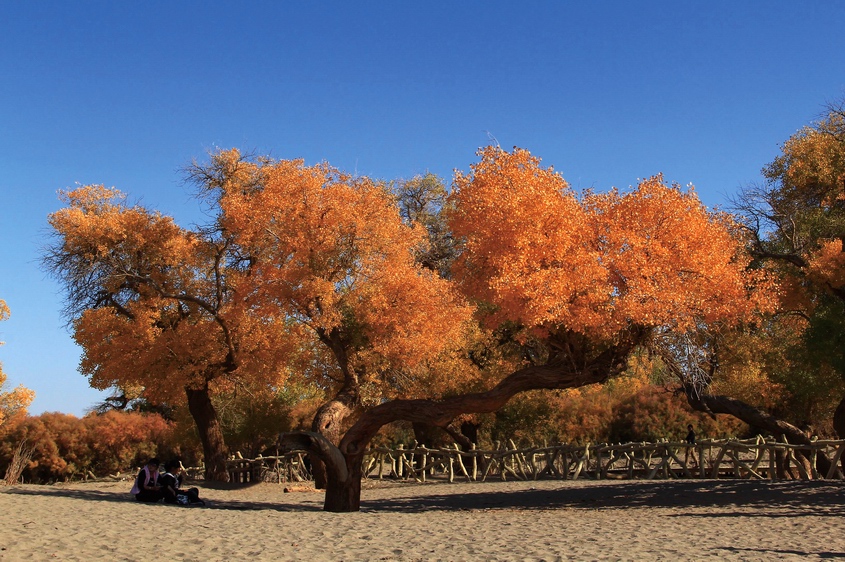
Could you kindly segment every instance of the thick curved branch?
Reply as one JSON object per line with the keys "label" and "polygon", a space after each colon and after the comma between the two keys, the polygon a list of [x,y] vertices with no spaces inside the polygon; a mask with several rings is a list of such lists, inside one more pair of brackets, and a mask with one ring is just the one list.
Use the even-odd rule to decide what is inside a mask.
{"label": "thick curved branch", "polygon": [[294,450],[304,450],[323,461],[325,465],[337,482],[346,482],[349,477],[349,472],[344,458],[339,449],[326,438],[316,432],[299,431],[280,434],[279,439],[280,448],[286,452]]}
{"label": "thick curved branch", "polygon": [[808,267],[808,262],[800,256],[796,254],[791,254],[777,253],[765,251],[759,248],[755,248],[750,251],[754,257],[758,259],[771,259],[790,263],[802,269]]}
{"label": "thick curved branch", "polygon": [[468,394],[437,400],[420,399],[412,400],[394,400],[383,403],[365,412],[346,433],[340,444],[340,450],[346,455],[362,455],[369,442],[382,426],[400,420],[430,424],[443,427],[460,414],[469,413],[488,413],[500,409],[516,394],[530,390],[575,388],[589,384],[603,382],[611,376],[624,370],[626,357],[633,347],[632,343],[615,346],[603,352],[582,368],[573,371],[561,357],[542,366],[528,366],[509,375],[488,391]]}
{"label": "thick curved branch", "polygon": [[[812,442],[809,436],[799,428],[775,417],[749,404],[727,396],[703,394],[697,397],[688,392],[687,397],[689,404],[696,410],[714,414],[729,414],[753,427],[765,430],[779,437],[785,437],[791,444],[804,445],[810,445]],[[816,459],[820,474],[825,475],[830,471],[830,459],[820,450]]]}
{"label": "thick curved branch", "polygon": [[729,414],[754,427],[766,430],[777,436],[786,436],[791,444],[811,444],[810,438],[799,428],[749,404],[739,400],[723,395],[702,394],[697,397],[687,392],[688,403],[696,410],[715,414]]}

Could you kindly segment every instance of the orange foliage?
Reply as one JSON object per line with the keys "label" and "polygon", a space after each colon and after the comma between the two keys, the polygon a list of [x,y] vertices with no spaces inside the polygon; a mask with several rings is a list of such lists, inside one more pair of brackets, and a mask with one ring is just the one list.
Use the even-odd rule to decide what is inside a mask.
{"label": "orange foliage", "polygon": [[794,345],[801,328],[790,330],[789,323],[804,322],[795,318],[786,317],[768,330],[758,330],[753,333],[733,332],[727,337],[728,345],[720,346],[719,363],[719,377],[713,382],[713,393],[723,394],[770,411],[786,398],[785,389],[771,379],[772,375],[777,369],[790,364],[786,354],[790,345]]}
{"label": "orange foliage", "polygon": [[762,243],[772,248],[775,255],[792,255],[795,259],[782,265],[785,276],[794,278],[791,285],[792,291],[784,307],[788,310],[800,310],[811,315],[815,304],[813,294],[818,291],[838,293],[845,285],[845,261],[842,250],[842,240],[845,217],[843,213],[845,195],[845,113],[832,107],[830,113],[823,119],[811,127],[805,127],[783,143],[781,154],[762,170],[769,183],[769,191],[763,193],[764,215],[772,217],[774,227]]}
{"label": "orange foliage", "polygon": [[680,331],[692,330],[699,321],[708,324],[722,321],[732,324],[752,318],[757,311],[773,309],[772,293],[748,290],[752,287],[766,287],[762,275],[747,270],[751,257],[745,255],[739,238],[734,235],[735,226],[728,216],[709,212],[701,203],[693,191],[683,192],[676,186],[666,186],[660,175],[641,182],[636,190],[626,194],[615,191],[605,195],[594,195],[587,198],[587,204],[594,209],[603,265],[608,269],[612,296],[610,301],[612,324],[619,328],[630,322],[648,326],[667,326]]}
{"label": "orange foliage", "polygon": [[124,471],[133,471],[151,456],[168,454],[172,428],[161,416],[111,411],[101,415],[92,414],[80,419],[74,416],[60,413],[46,413],[39,416],[20,419],[0,436],[0,466],[8,463],[18,443],[26,438],[27,446],[34,449],[34,454],[24,476],[28,481],[46,482],[85,477],[89,471],[99,476]]}
{"label": "orange foliage", "polygon": [[559,174],[539,166],[539,159],[520,149],[509,153],[493,146],[480,150],[481,162],[473,166],[471,175],[456,175],[451,225],[456,235],[466,239],[466,252],[458,259],[457,274],[469,296],[494,305],[493,322],[512,320],[544,333],[566,330],[608,338],[633,324],[648,327],[665,326],[684,331],[701,322],[738,322],[772,306],[768,293],[749,289],[765,285],[764,279],[746,269],[749,262],[733,232],[735,227],[727,217],[708,212],[693,193],[665,185],[659,176],[643,181],[636,190],[623,194],[615,191],[602,195],[588,194],[580,201]]}
{"label": "orange foliage", "polygon": [[779,175],[783,179],[779,196],[781,202],[794,202],[802,201],[818,207],[829,208],[845,198],[845,152],[839,135],[843,129],[845,118],[842,114],[832,113],[815,127],[806,127],[794,135],[784,143],[781,154],[767,169],[768,177]]}
{"label": "orange foliage", "polygon": [[497,309],[492,318],[493,325],[509,318],[527,326],[548,326],[565,324],[577,330],[600,326],[604,320],[599,310],[610,297],[606,271],[602,266],[589,215],[562,177],[551,169],[539,167],[539,159],[518,148],[511,154],[493,146],[480,150],[481,162],[472,166],[471,175],[456,173],[452,198],[455,208],[450,217],[450,226],[457,237],[465,239],[466,250],[457,263],[455,272],[467,293],[474,298],[495,304]]}
{"label": "orange foliage", "polygon": [[154,402],[184,403],[186,388],[201,388],[211,380],[225,387],[239,379],[264,381],[279,384],[289,372],[283,368],[292,351],[292,337],[285,323],[270,323],[250,314],[250,305],[237,295],[244,273],[220,263],[226,243],[177,226],[172,219],[136,206],[129,206],[119,191],[98,186],[86,186],[62,195],[69,206],[51,215],[49,220],[62,242],[56,254],[69,260],[59,264],[63,267],[72,260],[96,264],[80,295],[70,294],[81,310],[74,322],[74,338],[84,349],[80,367],[95,388],[141,387],[144,397]]}
{"label": "orange foliage", "polygon": [[841,289],[845,288],[845,252],[843,252],[843,243],[841,239],[821,241],[821,248],[811,256],[808,274],[811,281],[825,287],[833,289]]}
{"label": "orange foliage", "polygon": [[445,347],[461,341],[471,312],[446,280],[414,263],[415,252],[424,242],[425,230],[402,222],[394,197],[383,187],[364,177],[354,178],[325,164],[306,166],[302,160],[264,161],[254,164],[242,162],[237,150],[218,154],[217,158],[239,163],[238,172],[222,185],[219,200],[222,211],[221,224],[235,235],[238,244],[249,250],[254,261],[249,282],[253,284],[256,305],[262,315],[280,321],[293,319],[311,329],[325,343],[341,331],[350,364],[358,371],[383,373],[388,368],[414,369],[435,358]]}
{"label": "orange foliage", "polygon": [[[21,385],[11,390],[5,390],[7,377],[2,368],[2,364],[0,362],[0,426],[19,416],[25,416],[28,407],[34,398],[34,392]],[[0,321],[5,320],[9,317],[10,312],[8,307],[4,301],[0,299]]]}

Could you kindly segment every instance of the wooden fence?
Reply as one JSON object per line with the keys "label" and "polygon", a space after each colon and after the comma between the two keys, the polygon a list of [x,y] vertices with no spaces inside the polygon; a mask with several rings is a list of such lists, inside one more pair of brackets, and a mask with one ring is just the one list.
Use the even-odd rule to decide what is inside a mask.
{"label": "wooden fence", "polygon": [[[843,473],[839,466],[845,447],[845,441],[815,441],[810,445],[794,445],[760,437],[749,440],[703,440],[693,446],[677,442],[569,445],[563,444],[517,448],[512,441],[506,446],[488,450],[474,449],[464,452],[457,447],[431,448],[420,445],[391,449],[378,447],[368,451],[364,461],[365,478],[425,481],[434,479],[452,481],[565,479],[737,478],[766,479],[843,479]],[[305,451],[295,451],[287,454],[253,459],[234,459],[229,461],[230,481],[242,483],[262,481],[299,482],[311,480],[309,464]],[[832,462],[825,473],[820,473],[817,461],[821,452]]]}

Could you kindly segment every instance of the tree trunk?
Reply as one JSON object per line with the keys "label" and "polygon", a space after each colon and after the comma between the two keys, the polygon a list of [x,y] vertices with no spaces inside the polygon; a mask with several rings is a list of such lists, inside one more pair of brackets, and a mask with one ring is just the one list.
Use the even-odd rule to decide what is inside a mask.
{"label": "tree trunk", "polygon": [[228,454],[219,420],[210,398],[207,385],[200,389],[194,389],[186,388],[189,410],[195,422],[202,444],[206,469],[205,478],[210,481],[229,482],[229,475],[226,464]]}
{"label": "tree trunk", "polygon": [[326,469],[328,480],[324,505],[324,510],[331,512],[354,512],[360,510],[360,496],[362,476],[363,453],[344,456],[337,447],[322,435],[316,432],[299,431],[282,434],[280,438],[280,448],[285,451],[298,450],[306,450],[313,462],[318,459]]}
{"label": "tree trunk", "polygon": [[324,509],[328,511],[359,511],[363,457],[371,440],[383,425],[401,420],[425,423],[445,427],[460,414],[492,412],[502,407],[516,394],[529,390],[574,388],[603,381],[625,370],[627,357],[646,333],[636,330],[631,332],[630,337],[600,351],[582,347],[579,353],[556,356],[544,365],[527,367],[510,374],[488,391],[455,396],[439,400],[393,400],[378,405],[364,412],[345,434],[338,448],[317,432],[299,432],[282,434],[280,444],[289,450],[297,447],[306,449],[312,458],[318,458],[326,465],[327,487]]}
{"label": "tree trunk", "polygon": [[463,422],[460,427],[456,427],[454,423],[452,423],[442,428],[454,441],[463,451],[468,451],[472,449],[473,445],[477,443],[477,430],[478,426],[476,425],[476,429],[472,439],[463,431],[468,422]]}
{"label": "tree trunk", "polygon": [[[343,421],[353,413],[358,401],[358,393],[354,389],[344,387],[334,399],[321,406],[316,413],[312,425],[312,431],[323,436],[335,445],[339,444],[342,435]],[[326,468],[319,456],[311,459],[313,477],[316,489],[326,489],[328,484]]]}
{"label": "tree trunk", "polygon": [[354,456],[347,459],[348,478],[342,481],[329,478],[324,504],[324,510],[329,512],[342,513],[360,511],[360,503],[363,466],[363,458],[359,456]]}
{"label": "tree trunk", "polygon": [[423,445],[430,448],[437,448],[444,445],[446,434],[442,428],[430,424],[419,422],[412,422],[412,428],[417,445]]}
{"label": "tree trunk", "polygon": [[[312,423],[312,432],[322,435],[334,445],[339,444],[341,438],[344,420],[351,415],[360,404],[360,391],[357,374],[351,367],[348,352],[351,347],[349,341],[339,328],[334,328],[329,331],[321,329],[316,330],[319,339],[325,344],[335,357],[343,377],[343,382],[335,397],[318,409]],[[316,489],[326,489],[328,485],[328,473],[323,459],[318,456],[311,459],[312,463],[312,472]]]}
{"label": "tree trunk", "polygon": [[[695,410],[713,414],[730,414],[751,426],[760,428],[769,432],[778,438],[786,437],[790,444],[810,445],[811,441],[808,435],[798,427],[777,418],[755,407],[741,401],[725,396],[701,394],[696,396],[687,391],[687,401]],[[824,476],[828,473],[830,466],[830,461],[823,452],[819,451],[817,457],[818,472]],[[796,454],[800,457],[798,461],[803,463],[809,469],[808,453],[797,449]]]}
{"label": "tree trunk", "polygon": [[463,435],[467,443],[466,447],[462,444],[462,449],[466,451],[470,449],[472,444],[478,444],[478,431],[481,425],[482,424],[468,421],[461,422],[460,431],[461,435]]}

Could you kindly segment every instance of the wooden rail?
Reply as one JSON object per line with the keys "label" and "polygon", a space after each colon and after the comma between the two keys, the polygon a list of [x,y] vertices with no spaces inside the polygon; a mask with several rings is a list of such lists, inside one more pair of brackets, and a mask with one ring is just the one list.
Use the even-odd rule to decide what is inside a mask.
{"label": "wooden rail", "polygon": [[[564,479],[738,478],[761,479],[843,479],[843,473],[839,465],[845,450],[845,441],[815,441],[810,445],[797,445],[759,438],[744,440],[703,440],[693,446],[679,442],[569,445],[565,444],[518,447],[510,440],[506,447],[499,444],[492,450],[473,449],[465,452],[456,447],[431,448],[421,445],[391,449],[379,447],[369,450],[364,461],[364,478],[426,481],[432,479],[454,481]],[[310,466],[305,451],[295,451],[289,454],[252,459],[232,459],[229,463],[230,481],[242,483],[260,481],[299,482],[310,480]],[[821,452],[832,462],[824,475],[819,472],[817,460]]]}

